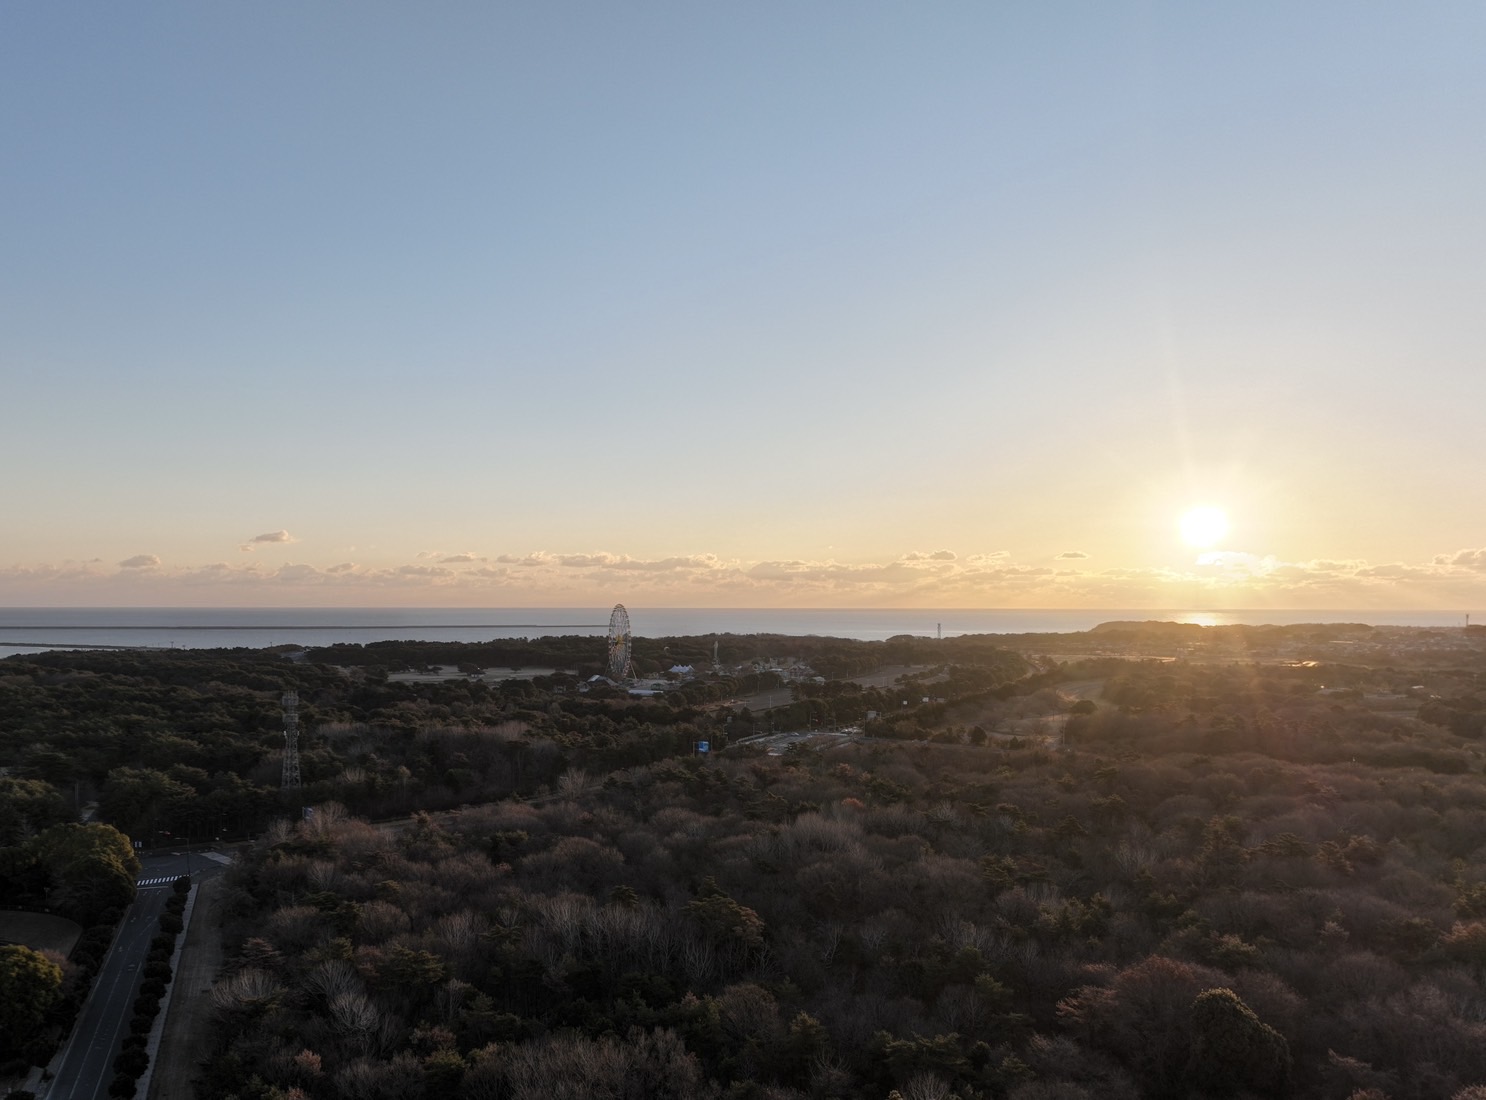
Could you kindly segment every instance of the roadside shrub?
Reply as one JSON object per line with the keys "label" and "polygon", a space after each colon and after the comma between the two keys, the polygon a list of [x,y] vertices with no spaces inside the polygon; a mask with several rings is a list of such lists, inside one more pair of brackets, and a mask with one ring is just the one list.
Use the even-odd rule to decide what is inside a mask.
{"label": "roadside shrub", "polygon": [[81,1005],[85,992],[75,988],[72,992],[61,998],[51,1006],[47,1013],[48,1020],[52,1022],[58,1022],[75,1015]]}
{"label": "roadside shrub", "polygon": [[[80,1007],[80,1002],[69,998],[59,1010],[55,1008],[47,1015],[47,1026],[56,1030],[48,1032],[50,1042],[60,1046],[61,1038],[69,1034],[76,1020]],[[38,1062],[37,1065],[44,1065],[46,1062]],[[45,1061],[50,1061],[49,1056]]]}
{"label": "roadside shrub", "polygon": [[140,997],[151,997],[158,1001],[164,994],[166,987],[166,981],[156,977],[146,978],[141,984],[140,991]]}
{"label": "roadside shrub", "polygon": [[124,1049],[115,1059],[113,1065],[120,1074],[127,1074],[134,1078],[141,1076],[149,1064],[149,1058],[143,1049],[135,1048]]}
{"label": "roadside shrub", "polygon": [[82,933],[74,950],[74,957],[78,952],[85,951],[100,957],[106,952],[113,939],[115,929],[111,926],[95,925],[88,928]]}
{"label": "roadside shrub", "polygon": [[125,1036],[121,1044],[121,1048],[125,1050],[134,1049],[144,1050],[148,1044],[148,1035],[131,1033]]}
{"label": "roadside shrub", "polygon": [[158,979],[164,982],[168,983],[172,976],[172,972],[168,959],[156,959],[152,952],[147,962],[143,972],[145,979]]}
{"label": "roadside shrub", "polygon": [[173,952],[175,940],[174,934],[162,932],[156,934],[152,939],[150,945],[151,952],[160,951],[165,952],[167,956]]}
{"label": "roadside shrub", "polygon": [[42,1066],[47,1065],[55,1054],[60,1044],[60,1038],[54,1033],[46,1033],[31,1040],[22,1050],[22,1055],[31,1065]]}
{"label": "roadside shrub", "polygon": [[183,912],[185,905],[185,896],[177,894],[167,899],[165,906],[165,911],[179,915]]}
{"label": "roadside shrub", "polygon": [[139,1036],[147,1036],[153,1027],[153,1015],[137,1014],[131,1018],[129,1027],[131,1034]]}
{"label": "roadside shrub", "polygon": [[183,896],[189,892],[191,888],[191,879],[184,875],[177,878],[173,884],[172,889],[176,895]]}
{"label": "roadside shrub", "polygon": [[182,930],[183,924],[181,917],[175,913],[166,912],[161,915],[159,919],[159,925],[163,932],[173,935],[177,934]]}
{"label": "roadside shrub", "polygon": [[135,1078],[125,1073],[118,1073],[113,1079],[109,1088],[109,1095],[124,1100],[131,1100],[137,1094],[137,1084]]}
{"label": "roadside shrub", "polygon": [[158,996],[151,996],[147,994],[142,994],[135,999],[133,1007],[136,1016],[144,1016],[152,1021],[159,1013],[160,1009]]}

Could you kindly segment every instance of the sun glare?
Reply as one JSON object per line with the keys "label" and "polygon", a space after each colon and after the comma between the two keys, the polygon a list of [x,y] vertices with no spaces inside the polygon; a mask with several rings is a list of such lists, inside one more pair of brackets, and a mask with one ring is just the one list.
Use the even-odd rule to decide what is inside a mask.
{"label": "sun glare", "polygon": [[1204,549],[1213,547],[1227,535],[1230,527],[1227,515],[1222,509],[1211,506],[1200,506],[1187,511],[1180,519],[1179,526],[1182,537],[1190,546]]}

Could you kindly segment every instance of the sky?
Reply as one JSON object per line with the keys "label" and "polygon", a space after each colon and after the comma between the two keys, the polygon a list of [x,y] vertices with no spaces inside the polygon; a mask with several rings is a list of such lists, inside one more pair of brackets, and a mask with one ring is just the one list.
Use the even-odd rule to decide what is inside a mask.
{"label": "sky", "polygon": [[[1486,462],[1479,429],[1486,396],[1485,7],[1478,3],[893,2],[613,3],[153,2],[8,0],[0,25],[0,606],[518,606],[1486,608]],[[1197,507],[1220,509],[1227,525],[1194,544],[1181,520]]]}

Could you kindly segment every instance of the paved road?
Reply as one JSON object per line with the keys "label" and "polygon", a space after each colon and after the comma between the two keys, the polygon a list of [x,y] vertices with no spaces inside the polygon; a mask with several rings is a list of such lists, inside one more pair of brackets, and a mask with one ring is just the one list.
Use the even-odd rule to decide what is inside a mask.
{"label": "paved road", "polygon": [[141,858],[140,885],[135,903],[130,906],[98,974],[90,997],[78,1020],[71,1039],[58,1064],[54,1079],[45,1087],[45,1100],[105,1100],[114,1074],[113,1061],[128,1030],[143,966],[175,878],[189,870],[196,881],[220,873],[223,865],[205,852],[161,852]]}

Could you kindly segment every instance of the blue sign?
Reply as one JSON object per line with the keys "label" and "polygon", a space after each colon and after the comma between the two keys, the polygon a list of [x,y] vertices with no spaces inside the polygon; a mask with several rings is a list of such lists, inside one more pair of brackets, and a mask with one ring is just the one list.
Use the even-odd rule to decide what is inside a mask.
{"label": "blue sign", "polygon": [[710,743],[707,741],[699,741],[697,744],[697,752],[704,755],[710,751]]}

